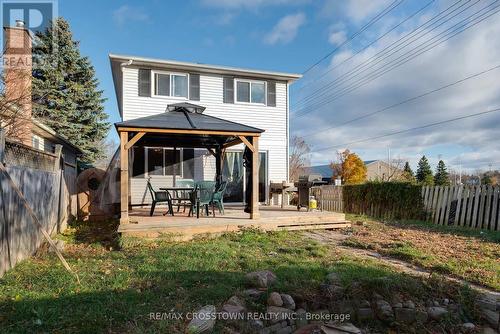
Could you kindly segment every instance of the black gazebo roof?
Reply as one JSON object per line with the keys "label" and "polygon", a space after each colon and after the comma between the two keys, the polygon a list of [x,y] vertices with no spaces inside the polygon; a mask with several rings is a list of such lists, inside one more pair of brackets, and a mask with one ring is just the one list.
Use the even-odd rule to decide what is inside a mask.
{"label": "black gazebo roof", "polygon": [[238,132],[259,133],[265,132],[264,130],[212,116],[203,114],[204,107],[188,103],[169,104],[166,112],[159,114],[134,119],[127,121],[115,123],[115,128],[132,128],[165,129],[194,130],[217,131],[222,131],[230,133]]}
{"label": "black gazebo roof", "polygon": [[115,123],[115,126],[118,131],[127,131],[130,135],[135,132],[147,132],[138,142],[136,146],[206,147],[211,148],[224,146],[234,143],[241,142],[240,136],[251,136],[260,135],[264,130],[239,123],[204,114],[203,115],[204,107],[188,103],[168,104],[166,112],[159,114],[139,118],[122,122]]}

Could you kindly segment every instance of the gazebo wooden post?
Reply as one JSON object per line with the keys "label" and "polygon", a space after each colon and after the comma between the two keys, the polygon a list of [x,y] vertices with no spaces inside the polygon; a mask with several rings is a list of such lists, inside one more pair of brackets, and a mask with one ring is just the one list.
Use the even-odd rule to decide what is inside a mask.
{"label": "gazebo wooden post", "polygon": [[252,174],[251,197],[251,207],[250,205],[251,210],[250,219],[260,219],[259,206],[259,159],[258,142],[259,136],[251,136],[251,143],[253,147],[252,154]]}
{"label": "gazebo wooden post", "polygon": [[120,209],[121,213],[120,220],[120,224],[124,224],[129,223],[128,209],[129,205],[129,184],[128,161],[128,150],[126,147],[128,140],[128,132],[122,131],[120,134]]}

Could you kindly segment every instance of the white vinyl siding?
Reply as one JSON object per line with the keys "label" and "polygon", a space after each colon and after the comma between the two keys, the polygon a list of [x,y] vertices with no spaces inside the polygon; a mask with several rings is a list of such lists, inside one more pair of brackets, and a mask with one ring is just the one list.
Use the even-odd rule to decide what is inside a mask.
{"label": "white vinyl siding", "polygon": [[[287,179],[288,158],[287,154],[288,148],[287,86],[286,82],[276,82],[276,106],[267,106],[262,104],[242,103],[223,103],[223,76],[214,74],[201,74],[200,75],[200,101],[186,101],[206,107],[205,114],[259,128],[266,130],[262,134],[259,141],[259,151],[268,151],[268,181],[280,182]],[[165,112],[167,105],[179,102],[179,98],[169,97],[144,97],[138,96],[138,68],[127,67],[123,69],[123,121]],[[213,179],[215,175],[215,162],[211,155],[197,149],[194,156],[203,155],[204,174],[201,174],[200,167],[195,165],[195,174],[202,175],[205,180]],[[138,199],[142,198],[145,190],[146,178],[133,178],[131,182],[132,203],[136,204]],[[166,185],[172,178],[168,176],[154,177],[159,184]],[[244,145],[240,144],[233,149],[243,149]],[[165,182],[159,180],[165,178]],[[214,169],[209,171],[205,168]]]}

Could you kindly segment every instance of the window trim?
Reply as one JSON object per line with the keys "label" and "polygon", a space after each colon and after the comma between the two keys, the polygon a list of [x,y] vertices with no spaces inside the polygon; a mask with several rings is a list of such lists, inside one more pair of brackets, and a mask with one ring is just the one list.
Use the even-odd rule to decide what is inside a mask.
{"label": "window trim", "polygon": [[[267,104],[267,82],[268,81],[247,79],[235,78],[234,81],[234,103],[236,104],[253,105],[257,105],[266,106]],[[249,96],[250,102],[245,102],[239,101],[237,100],[238,82],[250,83]],[[252,102],[252,83],[264,84],[264,101],[263,103],[259,102]]]}
{"label": "window trim", "polygon": [[[151,70],[152,77],[151,84],[151,97],[167,99],[190,100],[189,88],[190,82],[190,74],[183,72],[177,72],[158,70]],[[169,75],[169,94],[171,94],[167,96],[163,95],[158,95],[156,92],[156,74],[160,74]],[[187,85],[186,96],[173,96],[174,88],[173,81],[173,76],[182,76],[186,77],[187,81]]]}

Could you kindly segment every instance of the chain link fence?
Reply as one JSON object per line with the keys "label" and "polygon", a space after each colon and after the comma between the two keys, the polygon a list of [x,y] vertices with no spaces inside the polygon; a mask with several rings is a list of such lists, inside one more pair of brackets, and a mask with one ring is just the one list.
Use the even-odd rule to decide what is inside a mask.
{"label": "chain link fence", "polygon": [[58,160],[57,155],[35,149],[20,143],[8,140],[5,141],[5,155],[4,162],[6,166],[10,166],[25,167],[40,170],[52,172],[59,170]]}

